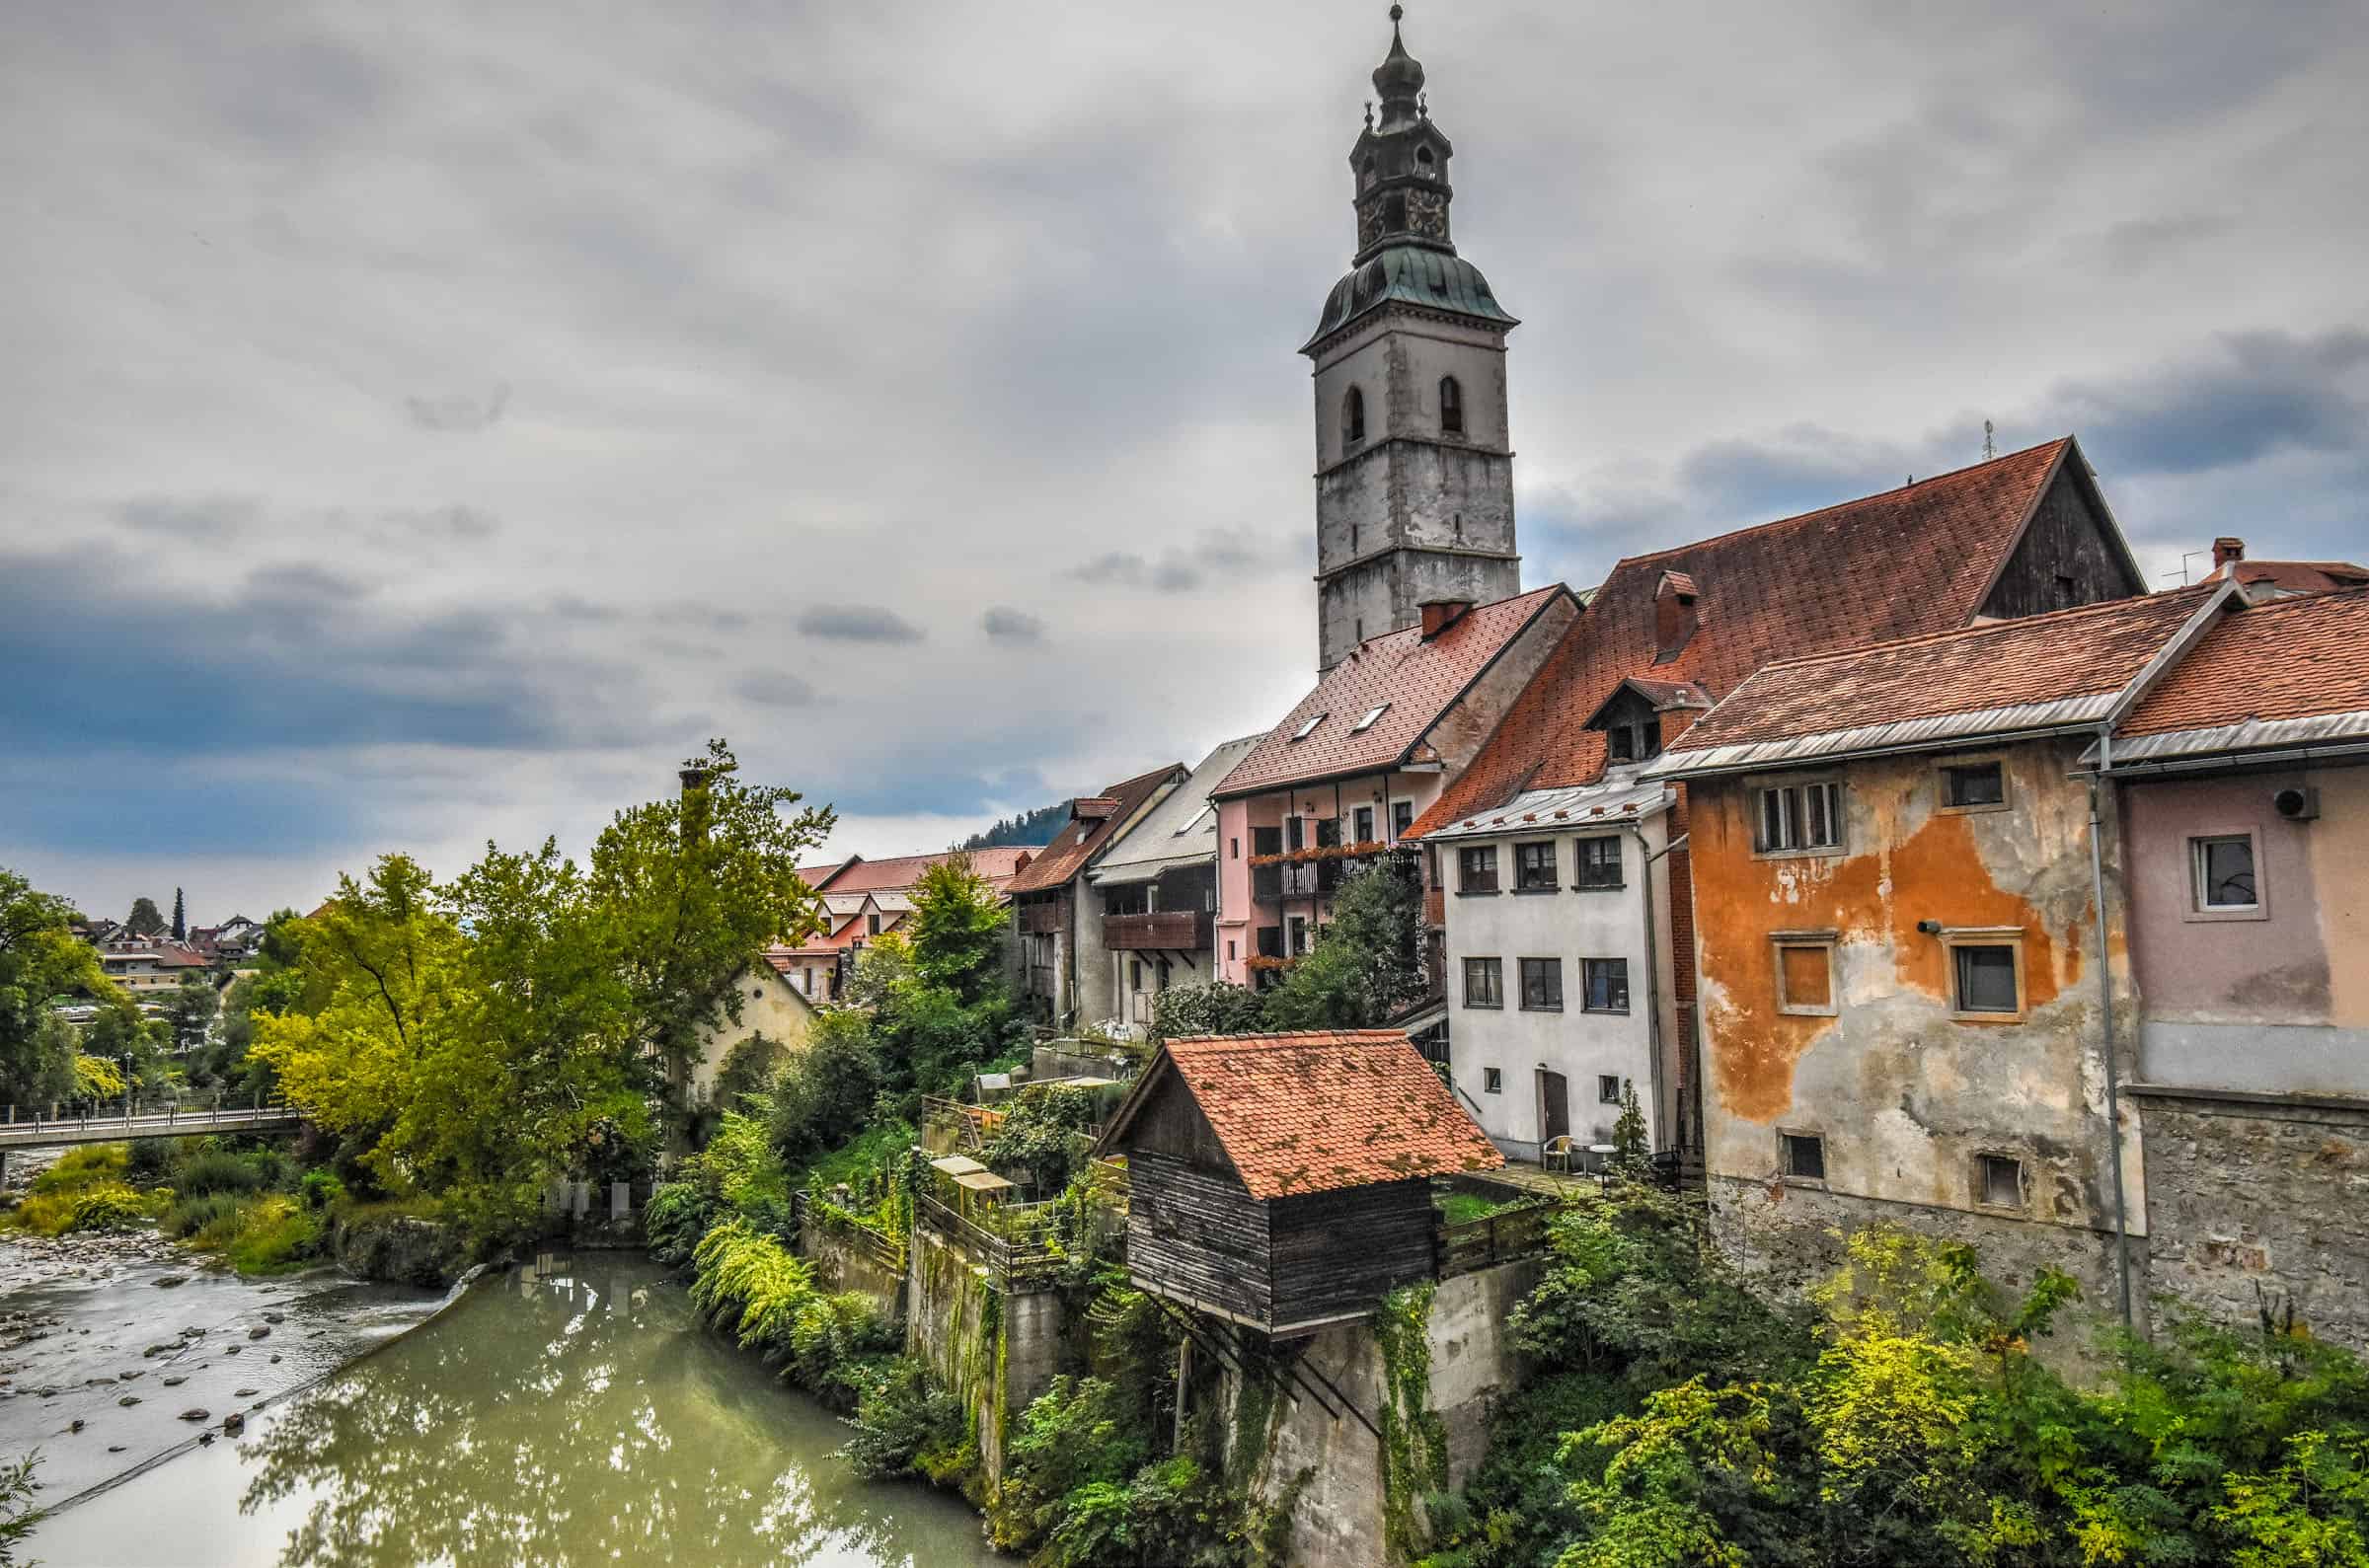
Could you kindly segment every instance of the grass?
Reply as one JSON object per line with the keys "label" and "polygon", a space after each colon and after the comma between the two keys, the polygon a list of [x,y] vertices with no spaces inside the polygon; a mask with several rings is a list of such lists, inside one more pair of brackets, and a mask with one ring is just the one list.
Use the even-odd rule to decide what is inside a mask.
{"label": "grass", "polygon": [[1453,1226],[1487,1219],[1507,1208],[1515,1206],[1512,1202],[1497,1201],[1463,1192],[1452,1192],[1442,1196],[1434,1196],[1434,1206],[1441,1210],[1446,1224]]}

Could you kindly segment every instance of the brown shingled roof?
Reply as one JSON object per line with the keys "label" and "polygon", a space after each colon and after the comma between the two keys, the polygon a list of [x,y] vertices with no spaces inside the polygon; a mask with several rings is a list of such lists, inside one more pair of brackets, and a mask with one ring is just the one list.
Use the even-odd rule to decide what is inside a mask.
{"label": "brown shingled roof", "polygon": [[[1961,628],[1977,611],[2043,495],[2069,457],[2080,473],[2079,450],[2070,436],[1903,487],[1618,562],[1477,757],[1415,823],[1414,836],[1495,806],[1518,790],[1591,784],[1605,766],[1604,735],[1584,726],[1625,678],[1691,683],[1721,699],[1771,661]],[[1654,598],[1665,573],[1676,573],[1698,588],[1701,623],[1676,655],[1658,663]]]}
{"label": "brown shingled roof", "polygon": [[966,855],[974,871],[1001,893],[1038,852],[1031,848],[1001,847],[876,859],[857,859],[828,883],[829,892],[876,892],[904,889],[915,885],[928,867]]}
{"label": "brown shingled roof", "polygon": [[1163,784],[1181,783],[1189,773],[1182,764],[1173,763],[1108,787],[1099,796],[1083,797],[1073,806],[1073,818],[1011,883],[1006,891],[1014,895],[1059,887],[1084,868],[1107,842],[1157,794]]}
{"label": "brown shingled roof", "polygon": [[2251,720],[2274,720],[2369,710],[2369,589],[2285,599],[2234,610],[2220,618],[2158,685],[2140,702],[2116,733],[2132,736],[2227,726]]}
{"label": "brown shingled roof", "polygon": [[[1323,675],[1316,686],[1220,784],[1212,796],[1222,798],[1394,766],[1408,754],[1509,644],[1567,588],[1559,584],[1471,609],[1427,640],[1418,626],[1366,640]],[[1378,707],[1384,710],[1362,730],[1355,726]],[[1321,720],[1301,740],[1292,738],[1321,714]]]}
{"label": "brown shingled roof", "polygon": [[1753,675],[1668,748],[1671,760],[1716,747],[1753,745],[1879,725],[2106,695],[2122,691],[2221,588],[2201,585],[1774,664]]}
{"label": "brown shingled roof", "polygon": [[2202,580],[2212,583],[2232,577],[2248,588],[2267,588],[2290,594],[2317,594],[2369,585],[2369,568],[2347,561],[2305,561],[2241,560],[2218,566]]}
{"label": "brown shingled roof", "polygon": [[1180,1076],[1255,1200],[1501,1166],[1504,1158],[1400,1030],[1366,1030],[1174,1039],[1167,1042],[1132,1103],[1138,1103],[1164,1066]]}

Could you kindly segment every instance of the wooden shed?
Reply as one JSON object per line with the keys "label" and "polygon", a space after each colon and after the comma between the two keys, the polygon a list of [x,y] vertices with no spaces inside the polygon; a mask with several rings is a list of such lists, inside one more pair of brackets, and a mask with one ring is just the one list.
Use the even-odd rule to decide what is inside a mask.
{"label": "wooden shed", "polygon": [[1107,1127],[1099,1153],[1125,1156],[1130,1167],[1129,1271],[1138,1286],[1173,1301],[1280,1337],[1367,1315],[1390,1290],[1433,1274],[1432,1175],[1498,1167],[1504,1159],[1400,1030],[1176,1039],[1165,1045]]}

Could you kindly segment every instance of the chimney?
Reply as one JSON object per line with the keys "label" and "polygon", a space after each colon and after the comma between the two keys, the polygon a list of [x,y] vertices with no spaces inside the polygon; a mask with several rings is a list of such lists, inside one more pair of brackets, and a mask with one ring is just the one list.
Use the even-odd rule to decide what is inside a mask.
{"label": "chimney", "polygon": [[1420,606],[1422,639],[1429,640],[1451,626],[1471,608],[1471,600],[1442,598],[1424,601]]}
{"label": "chimney", "polygon": [[1698,591],[1691,574],[1665,570],[1657,583],[1655,602],[1656,662],[1664,662],[1676,656],[1698,629],[1700,617],[1697,605]]}
{"label": "chimney", "polygon": [[2224,536],[2214,539],[2212,550],[2214,565],[2218,568],[2245,560],[2245,541],[2240,537]]}

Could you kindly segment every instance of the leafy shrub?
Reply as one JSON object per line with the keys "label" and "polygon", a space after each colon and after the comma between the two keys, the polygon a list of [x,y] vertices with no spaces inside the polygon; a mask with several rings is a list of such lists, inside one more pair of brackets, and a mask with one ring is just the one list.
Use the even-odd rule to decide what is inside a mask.
{"label": "leafy shrub", "polygon": [[300,1267],[320,1252],[323,1232],[319,1217],[286,1195],[272,1194],[254,1201],[240,1213],[238,1229],[225,1249],[232,1264],[244,1275],[267,1275]]}
{"label": "leafy shrub", "polygon": [[63,1192],[96,1183],[123,1181],[127,1170],[128,1157],[124,1146],[109,1144],[85,1146],[69,1149],[31,1181],[29,1191],[36,1194]]}
{"label": "leafy shrub", "polygon": [[1155,1043],[1174,1038],[1258,1032],[1262,1027],[1264,999],[1246,987],[1215,981],[1202,984],[1173,986],[1157,996],[1149,1033]]}
{"label": "leafy shrub", "polygon": [[164,1214],[159,1229],[168,1236],[187,1240],[197,1247],[216,1249],[226,1246],[242,1226],[243,1211],[251,1201],[244,1194],[233,1192],[194,1193],[178,1199]]}
{"label": "leafy shrub", "polygon": [[88,1187],[75,1195],[63,1229],[68,1232],[110,1233],[136,1230],[146,1219],[141,1196],[129,1187],[115,1182]]}
{"label": "leafy shrub", "polygon": [[898,1358],[863,1391],[853,1418],[855,1433],[840,1452],[861,1475],[879,1480],[921,1473],[944,1484],[976,1462],[976,1451],[958,1402],[936,1385],[921,1363],[909,1358]]}
{"label": "leafy shrub", "polygon": [[864,1298],[856,1294],[826,1295],[815,1287],[809,1268],[775,1239],[736,1216],[711,1230],[692,1252],[696,1275],[690,1294],[693,1306],[712,1326],[733,1332],[740,1345],[785,1368],[783,1375],[832,1407],[844,1410],[856,1405],[877,1379],[877,1367],[897,1345],[896,1329]]}
{"label": "leafy shrub", "polygon": [[306,1172],[299,1184],[299,1194],[307,1207],[316,1211],[329,1210],[346,1197],[345,1185],[332,1171],[316,1169]]}
{"label": "leafy shrub", "polygon": [[646,1210],[643,1229],[650,1254],[662,1263],[677,1267],[688,1261],[699,1242],[716,1220],[717,1202],[693,1180],[667,1182],[655,1188]]}
{"label": "leafy shrub", "polygon": [[183,1194],[253,1193],[267,1186],[265,1174],[251,1157],[217,1148],[196,1152],[185,1159],[174,1172],[173,1186]]}
{"label": "leafy shrub", "polygon": [[174,1157],[173,1141],[161,1138],[134,1139],[127,1147],[126,1174],[131,1181],[142,1186],[153,1186],[165,1182]]}

